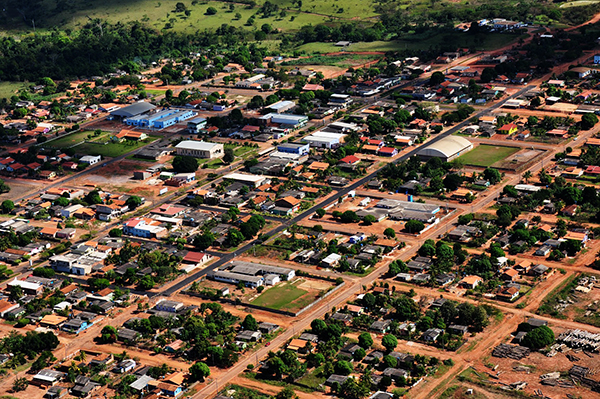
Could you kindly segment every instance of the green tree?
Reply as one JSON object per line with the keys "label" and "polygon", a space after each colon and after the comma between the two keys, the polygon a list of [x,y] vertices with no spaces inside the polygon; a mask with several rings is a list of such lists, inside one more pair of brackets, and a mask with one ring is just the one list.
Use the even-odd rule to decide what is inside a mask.
{"label": "green tree", "polygon": [[529,331],[523,339],[523,345],[530,348],[534,350],[538,350],[552,344],[555,339],[554,333],[549,327],[545,326],[541,326]]}
{"label": "green tree", "polygon": [[386,228],[383,233],[386,237],[390,238],[394,238],[396,235],[396,234],[393,228]]}
{"label": "green tree", "polygon": [[132,195],[134,196],[130,196],[126,201],[126,205],[132,210],[136,209],[138,207],[143,203],[141,198],[138,196]]}
{"label": "green tree", "polygon": [[234,149],[230,147],[226,147],[224,151],[223,161],[225,164],[229,164],[233,162],[235,158],[234,151]]}
{"label": "green tree", "polygon": [[343,360],[338,360],[334,365],[334,370],[336,374],[344,375],[348,375],[352,373],[353,369],[353,367],[351,363],[347,361]]}
{"label": "green tree", "polygon": [[218,12],[216,8],[212,7],[208,7],[206,11],[206,15],[214,15],[218,13],[216,12]]}
{"label": "green tree", "polygon": [[248,314],[243,321],[242,326],[245,330],[256,331],[258,330],[258,323],[254,317],[252,315]]}
{"label": "green tree", "polygon": [[398,344],[398,340],[395,336],[391,334],[386,334],[382,339],[382,344],[386,349],[388,352],[393,350],[394,349],[395,349]]}
{"label": "green tree", "polygon": [[196,362],[196,363],[192,365],[189,369],[189,373],[192,380],[197,381],[204,381],[206,377],[210,376],[210,369],[205,363],[201,362]]}
{"label": "green tree", "polygon": [[595,114],[587,113],[582,116],[581,121],[581,128],[584,130],[588,130],[595,126],[598,122],[598,118]]}
{"label": "green tree", "polygon": [[121,237],[123,233],[123,230],[120,228],[114,228],[109,231],[109,236],[112,237]]}
{"label": "green tree", "polygon": [[14,208],[15,206],[13,201],[11,200],[4,200],[1,205],[2,209],[2,212],[6,214],[10,213]]}
{"label": "green tree", "polygon": [[275,399],[297,399],[298,397],[295,393],[295,391],[289,386],[287,386],[279,392],[275,397]]}
{"label": "green tree", "polygon": [[117,329],[112,326],[108,325],[102,328],[100,339],[102,343],[113,343],[117,341],[118,336]]}
{"label": "green tree", "polygon": [[377,220],[374,215],[365,215],[362,220],[365,225],[369,226],[378,221]]}
{"label": "green tree", "polygon": [[198,160],[196,158],[188,156],[180,156],[178,155],[173,158],[173,168],[176,172],[181,173],[189,173],[197,171],[199,164]]}
{"label": "green tree", "polygon": [[202,234],[199,234],[194,237],[193,244],[196,248],[201,250],[205,250],[211,246],[215,240],[215,238],[214,234],[209,231],[207,231]]}
{"label": "green tree", "polygon": [[54,204],[57,205],[65,207],[69,205],[70,201],[68,198],[62,197],[60,197],[55,200]]}
{"label": "green tree", "polygon": [[359,335],[358,339],[358,343],[362,348],[366,349],[370,348],[373,344],[373,340],[370,333],[366,332],[364,332]]}
{"label": "green tree", "polygon": [[318,208],[316,211],[316,215],[317,214],[319,218],[321,218],[326,214],[326,210],[322,208]]}
{"label": "green tree", "polygon": [[20,377],[22,378],[17,378],[14,382],[12,386],[12,391],[17,392],[23,391],[28,388],[29,382],[25,377]]}
{"label": "green tree", "polygon": [[420,221],[416,220],[410,220],[405,223],[404,227],[407,232],[412,233],[418,233],[424,229],[425,227],[424,223]]}

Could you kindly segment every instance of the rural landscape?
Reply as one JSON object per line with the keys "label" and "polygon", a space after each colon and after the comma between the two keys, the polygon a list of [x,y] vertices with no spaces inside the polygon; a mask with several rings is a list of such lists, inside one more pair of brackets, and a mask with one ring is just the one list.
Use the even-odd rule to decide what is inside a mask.
{"label": "rural landscape", "polygon": [[0,0],[0,398],[291,399],[328,398],[363,399],[600,398],[600,1],[439,0],[123,0]]}

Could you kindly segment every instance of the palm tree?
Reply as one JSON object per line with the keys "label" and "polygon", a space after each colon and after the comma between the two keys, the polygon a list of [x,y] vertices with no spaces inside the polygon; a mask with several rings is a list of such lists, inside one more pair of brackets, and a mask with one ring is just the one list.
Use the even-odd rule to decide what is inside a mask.
{"label": "palm tree", "polygon": [[532,177],[532,174],[530,170],[528,170],[523,174],[523,178],[528,184],[528,180]]}
{"label": "palm tree", "polygon": [[79,353],[74,359],[78,361],[85,362],[87,356],[85,351],[81,351],[81,349]]}

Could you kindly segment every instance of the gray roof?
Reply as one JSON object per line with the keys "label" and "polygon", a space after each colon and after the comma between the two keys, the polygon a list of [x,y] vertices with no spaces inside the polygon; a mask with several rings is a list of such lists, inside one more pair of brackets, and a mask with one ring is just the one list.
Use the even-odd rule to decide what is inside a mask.
{"label": "gray roof", "polygon": [[124,118],[136,116],[154,109],[157,107],[147,102],[138,102],[115,111],[111,112],[112,116],[124,117]]}
{"label": "gray roof", "polygon": [[130,387],[139,391],[139,390],[143,390],[147,386],[149,382],[153,380],[154,378],[148,375],[142,375],[142,376],[137,379],[137,380],[130,384]]}

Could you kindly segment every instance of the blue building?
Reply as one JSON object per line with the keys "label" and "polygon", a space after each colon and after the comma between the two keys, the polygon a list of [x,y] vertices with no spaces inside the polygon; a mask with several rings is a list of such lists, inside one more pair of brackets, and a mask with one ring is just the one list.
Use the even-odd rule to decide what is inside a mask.
{"label": "blue building", "polygon": [[310,150],[310,144],[300,143],[284,143],[277,146],[277,150],[280,152],[287,153],[303,155],[308,154]]}
{"label": "blue building", "polygon": [[62,330],[70,333],[77,334],[82,332],[93,325],[94,324],[87,321],[79,319],[72,319],[63,324],[61,328]]}
{"label": "blue building", "polygon": [[184,110],[182,111],[174,109],[166,109],[156,113],[139,115],[124,119],[125,123],[130,126],[134,126],[142,128],[148,128],[163,129],[183,121],[194,117],[197,114],[191,110]]}

